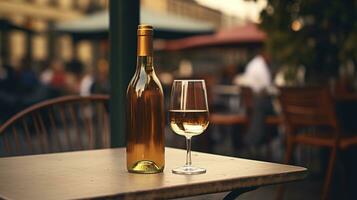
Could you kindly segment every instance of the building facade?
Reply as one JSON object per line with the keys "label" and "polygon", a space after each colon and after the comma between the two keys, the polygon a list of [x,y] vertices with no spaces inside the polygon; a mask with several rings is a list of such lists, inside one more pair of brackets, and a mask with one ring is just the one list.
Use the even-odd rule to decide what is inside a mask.
{"label": "building facade", "polygon": [[71,36],[65,35],[56,35],[53,30],[54,24],[60,21],[75,19],[79,18],[87,14],[101,10],[107,9],[109,5],[108,0],[22,0],[13,1],[9,0],[0,2],[0,19],[8,22],[15,26],[19,27],[22,29],[13,28],[6,30],[0,30],[0,47],[1,62],[10,64],[15,67],[25,58],[32,62],[43,61],[56,58],[66,61],[68,61],[74,57],[78,57],[84,61],[88,61],[88,55],[90,55],[92,50],[92,45],[87,41],[79,42],[75,48]]}

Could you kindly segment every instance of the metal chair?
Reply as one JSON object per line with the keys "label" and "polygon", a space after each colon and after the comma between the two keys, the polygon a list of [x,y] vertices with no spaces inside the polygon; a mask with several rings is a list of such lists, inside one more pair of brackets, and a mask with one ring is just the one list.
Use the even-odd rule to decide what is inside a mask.
{"label": "metal chair", "polygon": [[0,128],[0,156],[11,156],[49,153],[80,150],[84,150],[100,148],[109,148],[110,144],[108,103],[109,95],[93,95],[84,97],[80,96],[66,96],[44,101],[34,105],[18,113],[5,122]]}
{"label": "metal chair", "polygon": [[[304,87],[302,88],[281,88],[281,94],[279,98],[281,104],[287,136],[286,144],[285,163],[291,162],[292,157],[295,146],[299,144],[313,145],[319,147],[326,147],[331,150],[325,179],[322,191],[321,199],[328,199],[329,191],[337,155],[339,150],[343,150],[353,145],[357,145],[357,135],[348,136],[342,133],[340,126],[337,119],[335,108],[335,103],[328,89],[319,87]],[[278,193],[278,197],[280,200],[283,196],[284,188],[281,186]]]}

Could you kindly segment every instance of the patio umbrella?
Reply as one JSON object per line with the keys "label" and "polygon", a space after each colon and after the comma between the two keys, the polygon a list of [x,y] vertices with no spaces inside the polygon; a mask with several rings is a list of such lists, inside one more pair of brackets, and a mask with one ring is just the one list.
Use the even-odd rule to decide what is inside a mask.
{"label": "patio umbrella", "polygon": [[[155,29],[155,38],[178,38],[200,34],[204,34],[213,33],[214,29],[214,25],[212,24],[185,17],[179,16],[169,13],[162,13],[142,8],[140,13],[141,23],[144,23],[153,25]],[[70,33],[74,35],[79,38],[108,38],[109,22],[109,15],[108,11],[102,11],[79,19],[65,22],[58,23],[55,27],[56,30],[63,33]]]}
{"label": "patio umbrella", "polygon": [[167,41],[166,44],[162,50],[176,50],[198,48],[210,47],[225,46],[236,46],[248,44],[260,44],[266,39],[266,34],[262,31],[254,24],[248,22],[248,24],[227,29],[222,30],[212,35],[208,35],[194,36],[186,38]]}

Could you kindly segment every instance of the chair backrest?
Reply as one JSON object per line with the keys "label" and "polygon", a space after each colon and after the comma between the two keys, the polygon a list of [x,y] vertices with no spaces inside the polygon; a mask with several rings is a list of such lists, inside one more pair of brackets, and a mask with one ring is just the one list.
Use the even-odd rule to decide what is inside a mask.
{"label": "chair backrest", "polygon": [[108,103],[109,99],[109,95],[93,95],[84,97],[78,96],[66,96],[44,101],[34,105],[18,113],[4,123],[0,128],[0,157],[4,156],[27,155],[69,151],[95,149],[98,148],[109,148],[110,144]]}
{"label": "chair backrest", "polygon": [[284,119],[288,127],[293,131],[298,128],[313,127],[329,127],[334,129],[338,129],[338,127],[336,115],[334,102],[328,89],[320,87],[297,87],[295,88],[281,88],[279,98],[281,105]]}

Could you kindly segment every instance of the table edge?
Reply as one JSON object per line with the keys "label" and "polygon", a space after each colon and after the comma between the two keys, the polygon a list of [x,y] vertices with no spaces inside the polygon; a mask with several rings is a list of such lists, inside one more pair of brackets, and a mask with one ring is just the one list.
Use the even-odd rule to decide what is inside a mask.
{"label": "table edge", "polygon": [[[200,195],[231,191],[236,189],[254,187],[258,187],[271,185],[291,182],[304,180],[308,174],[308,170],[304,168],[300,171],[273,174],[257,177],[249,177],[228,179],[217,182],[218,181],[209,181],[211,182],[189,184],[190,188],[185,185],[147,190],[116,194],[93,197],[90,199],[105,199],[109,198],[132,199],[154,199],[161,198],[159,199],[177,198]],[[257,184],[253,184],[257,179],[261,179],[261,183]],[[277,180],[271,181],[268,180],[273,177]],[[282,180],[283,177],[288,175],[292,177],[286,177]],[[206,188],[213,188],[209,190]]]}

